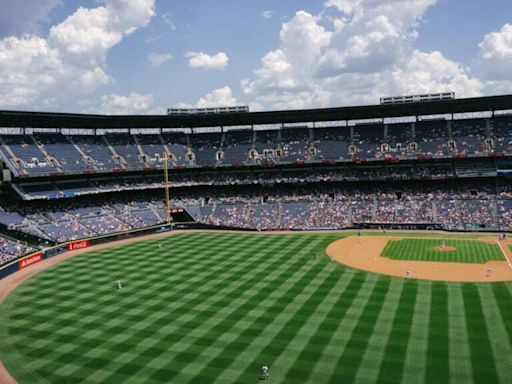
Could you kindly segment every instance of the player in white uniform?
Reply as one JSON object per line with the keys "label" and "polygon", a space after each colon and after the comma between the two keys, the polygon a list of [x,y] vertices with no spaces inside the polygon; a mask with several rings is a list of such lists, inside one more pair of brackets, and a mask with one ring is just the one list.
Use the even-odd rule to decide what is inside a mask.
{"label": "player in white uniform", "polygon": [[117,283],[117,288],[120,289],[122,288],[121,280],[118,280]]}
{"label": "player in white uniform", "polygon": [[411,272],[409,268],[408,270],[407,268],[405,276],[407,280],[408,279],[409,279],[411,275]]}
{"label": "player in white uniform", "polygon": [[264,380],[268,380],[269,376],[269,367],[265,364],[264,364],[261,369],[261,376]]}

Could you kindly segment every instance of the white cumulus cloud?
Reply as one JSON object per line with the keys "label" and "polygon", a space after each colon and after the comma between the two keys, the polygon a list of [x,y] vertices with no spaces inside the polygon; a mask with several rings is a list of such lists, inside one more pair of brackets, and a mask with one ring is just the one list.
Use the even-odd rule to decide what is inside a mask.
{"label": "white cumulus cloud", "polygon": [[152,67],[157,68],[159,67],[172,58],[172,57],[173,56],[168,53],[162,53],[152,52],[147,57],[148,61]]}
{"label": "white cumulus cloud", "polygon": [[189,66],[193,68],[218,69],[222,70],[226,68],[228,64],[228,57],[226,53],[222,52],[212,55],[202,52],[194,52],[190,51],[185,54],[185,56],[188,60]]}
{"label": "white cumulus cloud", "polygon": [[238,105],[237,99],[233,96],[231,88],[229,86],[226,86],[213,90],[207,94],[203,97],[199,98],[195,104],[184,103],[180,103],[175,106],[178,108],[197,108],[220,107],[234,106]]}
{"label": "white cumulus cloud", "polygon": [[438,0],[326,0],[321,14],[315,15],[302,11],[297,12],[294,17],[281,26],[279,47],[263,55],[260,66],[251,77],[241,81],[242,91],[252,98],[251,109],[277,109],[323,107],[373,103],[378,103],[379,97],[390,95],[451,90],[456,91],[459,97],[481,95],[484,89],[483,82],[471,75],[470,70],[448,59],[440,52],[422,52],[414,49],[413,43],[417,35],[418,26],[424,14]]}
{"label": "white cumulus cloud", "polygon": [[462,95],[466,97],[478,96],[482,94],[484,85],[481,80],[469,76],[464,68],[460,65],[444,57],[442,53],[436,51],[429,53],[425,53],[415,50],[407,62],[401,67],[393,71],[392,82],[389,88],[395,85],[398,92],[405,94],[418,94],[434,92],[442,92],[453,91],[458,95]]}
{"label": "white cumulus cloud", "polygon": [[131,34],[139,28],[146,26],[155,14],[155,0],[103,0],[101,5],[94,8],[81,7],[61,23],[52,27],[47,38],[31,35],[24,35],[20,37],[11,36],[0,40],[0,108],[30,105],[34,109],[47,105],[49,101],[61,98],[69,93],[78,94],[86,94],[111,81],[110,77],[105,70],[106,57],[110,49],[121,42],[123,38]]}
{"label": "white cumulus cloud", "polygon": [[149,114],[165,114],[165,109],[154,105],[154,99],[152,93],[143,94],[135,92],[132,92],[126,95],[122,95],[114,93],[102,96],[99,108],[95,110],[103,114],[114,115],[126,115]]}
{"label": "white cumulus cloud", "polygon": [[483,67],[485,78],[491,80],[512,80],[512,25],[507,23],[499,31],[490,33],[484,36],[483,40],[479,43],[481,64]]}

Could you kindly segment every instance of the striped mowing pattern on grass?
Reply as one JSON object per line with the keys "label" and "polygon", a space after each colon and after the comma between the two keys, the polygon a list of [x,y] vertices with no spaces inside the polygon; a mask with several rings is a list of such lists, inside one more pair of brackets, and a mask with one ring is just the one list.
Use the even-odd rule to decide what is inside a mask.
{"label": "striped mowing pattern on grass", "polygon": [[492,260],[504,261],[504,257],[501,250],[497,244],[486,243],[476,240],[454,240],[448,239],[444,240],[446,247],[455,247],[457,250],[436,250],[435,247],[442,246],[443,239],[403,239],[399,240],[389,240],[380,256],[398,260],[428,261],[437,262],[485,263]]}
{"label": "striped mowing pattern on grass", "polygon": [[[512,285],[507,283],[485,284],[467,284],[415,281],[363,273],[313,256],[340,236],[335,234],[263,235],[206,233],[201,234],[183,234],[90,253],[76,257],[42,272],[19,287],[0,307],[0,357],[21,383],[31,383],[257,383],[260,366],[266,362],[270,367],[270,381],[277,383],[479,383],[511,383],[512,355]],[[122,279],[123,289],[115,290],[115,281]]]}

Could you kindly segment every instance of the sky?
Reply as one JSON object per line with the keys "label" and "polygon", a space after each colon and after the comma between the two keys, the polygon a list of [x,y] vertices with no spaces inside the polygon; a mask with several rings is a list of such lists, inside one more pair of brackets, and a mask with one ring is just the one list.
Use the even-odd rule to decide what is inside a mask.
{"label": "sky", "polygon": [[0,109],[106,114],[164,114],[168,107],[200,107],[248,105],[252,111],[315,108],[376,104],[380,97],[402,95],[454,91],[457,98],[512,93],[512,0],[186,0],[0,0]]}

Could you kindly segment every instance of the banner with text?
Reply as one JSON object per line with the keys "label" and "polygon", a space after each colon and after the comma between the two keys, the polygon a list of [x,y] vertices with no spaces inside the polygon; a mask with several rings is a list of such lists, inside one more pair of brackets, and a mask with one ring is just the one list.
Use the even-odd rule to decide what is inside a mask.
{"label": "banner with text", "polygon": [[90,246],[90,241],[88,240],[79,240],[81,241],[77,241],[69,243],[68,244],[68,250],[70,251],[87,248]]}
{"label": "banner with text", "polygon": [[40,252],[38,253],[37,253],[21,259],[18,261],[19,265],[19,269],[22,269],[39,262],[43,260],[43,256],[41,252]]}

